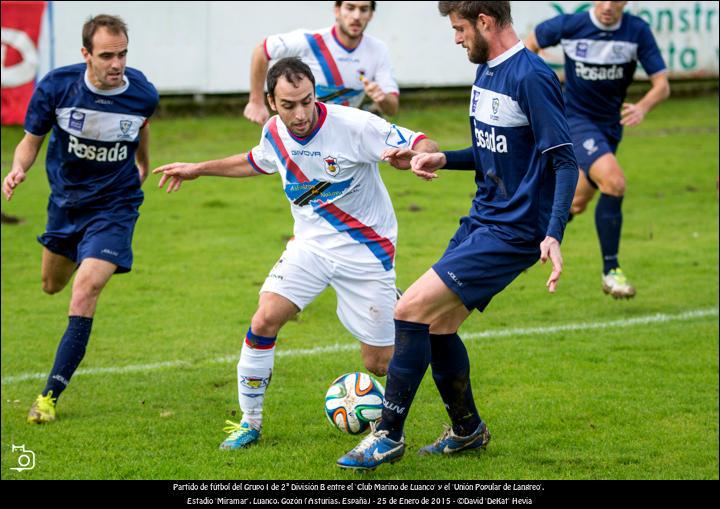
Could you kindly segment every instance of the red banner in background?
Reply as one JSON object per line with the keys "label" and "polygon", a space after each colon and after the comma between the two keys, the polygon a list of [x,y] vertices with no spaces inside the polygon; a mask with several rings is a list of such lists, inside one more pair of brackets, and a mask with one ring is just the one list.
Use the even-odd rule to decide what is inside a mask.
{"label": "red banner in background", "polygon": [[2,58],[1,121],[2,125],[15,124],[23,124],[27,107],[34,90],[39,61],[38,48],[42,21],[47,2],[41,1],[3,1],[1,5],[2,43]]}

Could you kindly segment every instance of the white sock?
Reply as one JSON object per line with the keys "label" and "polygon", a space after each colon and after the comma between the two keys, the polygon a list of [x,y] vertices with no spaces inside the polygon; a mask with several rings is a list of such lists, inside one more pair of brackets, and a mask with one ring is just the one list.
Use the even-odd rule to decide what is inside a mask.
{"label": "white sock", "polygon": [[262,415],[265,391],[270,383],[274,361],[275,347],[264,349],[253,348],[244,341],[241,353],[240,359],[237,365],[239,405],[243,413],[242,422],[246,422],[255,429],[260,430],[262,426]]}

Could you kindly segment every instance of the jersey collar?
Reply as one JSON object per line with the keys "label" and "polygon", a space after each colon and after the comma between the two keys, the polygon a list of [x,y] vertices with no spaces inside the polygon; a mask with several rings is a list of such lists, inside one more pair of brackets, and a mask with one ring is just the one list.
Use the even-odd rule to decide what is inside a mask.
{"label": "jersey collar", "polygon": [[128,77],[124,73],[123,77],[124,85],[120,87],[108,90],[103,90],[96,87],[91,83],[88,77],[88,70],[86,69],[84,76],[84,82],[87,88],[92,92],[99,95],[108,96],[113,96],[118,95],[124,93],[128,89],[130,85],[130,81]]}
{"label": "jersey collar", "polygon": [[319,131],[323,125],[327,117],[327,110],[326,106],[322,103],[316,102],[318,117],[317,122],[315,127],[310,134],[304,137],[300,137],[296,136],[286,127],[287,132],[293,140],[302,145],[307,145],[315,136]]}
{"label": "jersey collar", "polygon": [[616,24],[609,26],[602,24],[597,18],[592,8],[589,11],[590,21],[599,29],[605,31],[616,31],[621,27],[624,15],[624,14]]}
{"label": "jersey collar", "polygon": [[331,34],[337,44],[344,50],[349,53],[351,53],[358,49],[362,43],[364,35],[361,35],[361,40],[355,48],[350,48],[346,46],[342,43],[337,35],[336,25],[333,25],[331,29]]}
{"label": "jersey collar", "polygon": [[524,44],[521,40],[512,47],[493,59],[488,61],[487,64],[490,67],[495,67],[499,65],[513,56],[525,48]]}

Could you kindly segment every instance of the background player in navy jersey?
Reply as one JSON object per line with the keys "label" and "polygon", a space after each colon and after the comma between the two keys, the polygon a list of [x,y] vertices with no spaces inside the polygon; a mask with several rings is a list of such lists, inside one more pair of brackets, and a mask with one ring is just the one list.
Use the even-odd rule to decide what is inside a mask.
{"label": "background player in navy jersey", "polygon": [[578,175],[564,112],[560,84],[555,75],[539,57],[525,49],[513,29],[509,2],[441,2],[439,12],[450,19],[456,42],[466,48],[470,62],[479,64],[470,102],[470,121],[473,146],[461,151],[421,154],[406,150],[393,153],[393,162],[409,164],[415,174],[430,181],[438,176],[435,171],[442,168],[476,171],[477,192],[468,216],[461,218],[460,226],[440,260],[405,291],[395,309],[395,352],[389,366],[382,418],[365,439],[336,463],[342,468],[366,470],[400,459],[405,451],[403,427],[417,389],[429,365],[452,424],[434,443],[420,449],[421,454],[447,454],[486,446],[491,437],[473,402],[468,354],[456,331],[474,308],[483,311],[492,298],[535,262],[550,259],[554,267],[546,287],[554,293],[562,270],[560,245]]}
{"label": "background player in navy jersey", "polygon": [[[602,285],[604,292],[616,298],[632,298],[636,292],[621,269],[618,257],[623,215],[621,207],[626,188],[625,174],[614,156],[622,136],[623,126],[637,126],[654,106],[669,97],[670,91],[665,65],[649,26],[641,18],[622,12],[627,2],[597,1],[589,12],[561,15],[539,24],[526,42],[528,49],[537,53],[540,49],[562,43],[565,59],[565,103],[576,157],[582,171],[570,213],[577,214],[583,212],[599,187],[601,195],[595,208],[595,221],[603,259]],[[651,79],[651,88],[638,103],[624,103],[627,89],[632,81],[638,60]]]}
{"label": "background player in navy jersey", "polygon": [[46,231],[38,239],[44,247],[42,261],[42,288],[48,295],[60,292],[75,273],[69,310],[69,323],[57,350],[54,364],[45,388],[33,404],[28,416],[29,423],[46,423],[56,419],[55,404],[85,354],[99,295],[113,274],[131,271],[132,262],[132,236],[143,198],[141,186],[149,172],[149,128],[146,122],[158,105],[158,92],[140,71],[126,67],[128,41],[126,24],[119,17],[99,15],[85,22],[82,33],[84,63],[62,67],[51,71],[38,85],[29,105],[24,126],[26,134],[16,148],[12,168],[3,182],[3,192],[9,201],[34,162],[47,133],[52,131],[47,152],[46,167],[51,190]]}
{"label": "background player in navy jersey", "polygon": [[266,106],[263,88],[270,61],[282,58],[297,56],[311,67],[316,81],[316,94],[318,101],[359,107],[366,95],[372,100],[374,110],[387,115],[395,115],[399,107],[399,89],[394,77],[387,46],[380,40],[364,33],[375,12],[376,1],[335,1],[334,13],[336,21],[332,27],[314,31],[301,30],[269,36],[257,46],[252,55],[249,102],[244,111],[244,117],[262,126],[270,116]]}

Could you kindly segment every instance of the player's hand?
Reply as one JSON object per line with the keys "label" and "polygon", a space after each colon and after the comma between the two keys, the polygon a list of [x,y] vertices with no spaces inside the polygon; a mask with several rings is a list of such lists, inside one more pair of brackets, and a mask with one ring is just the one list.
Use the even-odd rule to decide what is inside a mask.
{"label": "player's hand", "polygon": [[540,245],[540,257],[541,263],[545,264],[549,258],[552,264],[553,270],[546,284],[546,286],[551,293],[555,292],[563,267],[563,261],[560,248],[560,244],[554,237],[547,236]]}
{"label": "player's hand", "polygon": [[15,188],[21,183],[25,180],[26,176],[25,172],[19,169],[14,170],[10,171],[3,181],[2,189],[7,201],[11,200]]}
{"label": "player's hand", "polygon": [[623,103],[621,114],[621,125],[630,127],[640,124],[643,120],[646,112],[642,107],[636,104],[628,103]]}
{"label": "player's hand", "polygon": [[380,87],[377,82],[371,81],[363,77],[361,80],[364,86],[364,90],[366,95],[374,102],[378,103],[382,103],[386,98],[386,94]]}
{"label": "player's hand", "polygon": [[381,155],[381,160],[386,162],[395,168],[401,170],[406,170],[411,168],[411,159],[420,153],[411,149],[403,148],[404,149],[397,148],[385,150]]}
{"label": "player's hand", "polygon": [[268,110],[264,103],[264,102],[259,103],[255,102],[249,102],[246,106],[244,110],[244,117],[251,121],[260,125],[264,125],[267,121],[270,115]]}
{"label": "player's hand", "polygon": [[411,171],[417,176],[425,180],[429,181],[438,177],[438,175],[434,172],[445,165],[447,161],[444,153],[440,152],[434,153],[419,153],[411,159]]}
{"label": "player's hand", "polygon": [[157,168],[153,170],[153,174],[162,173],[158,186],[159,188],[163,188],[166,183],[169,182],[166,192],[168,193],[179,190],[183,181],[188,180],[193,180],[199,177],[198,171],[199,165],[192,163],[175,162]]}

